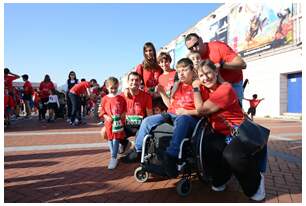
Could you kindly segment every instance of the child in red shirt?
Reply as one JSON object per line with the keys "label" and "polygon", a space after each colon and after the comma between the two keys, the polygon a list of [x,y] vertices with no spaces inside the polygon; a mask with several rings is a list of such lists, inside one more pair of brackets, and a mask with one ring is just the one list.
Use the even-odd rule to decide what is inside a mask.
{"label": "child in red shirt", "polygon": [[27,74],[23,74],[25,75],[22,75],[22,78],[24,82],[23,89],[23,98],[26,112],[26,116],[28,117],[32,114],[31,113],[30,101],[32,101],[32,97],[33,91],[32,85],[28,79],[29,79],[29,76]]}
{"label": "child in red shirt", "polygon": [[125,98],[117,94],[119,85],[119,80],[114,77],[110,77],[106,82],[106,86],[109,94],[103,97],[101,103],[101,110],[100,117],[103,117],[105,121],[104,122],[105,127],[108,140],[108,143],[111,154],[111,158],[107,169],[116,169],[118,162],[117,157],[119,146],[119,141],[125,138],[125,134],[124,130],[125,114],[127,110]]}
{"label": "child in red shirt", "polygon": [[247,114],[251,116],[250,117],[253,121],[253,115],[254,117],[256,113],[256,109],[259,103],[263,100],[264,100],[264,98],[260,99],[257,99],[257,94],[253,94],[253,99],[247,99],[245,98],[243,99],[249,101],[250,105],[249,109],[248,110]]}

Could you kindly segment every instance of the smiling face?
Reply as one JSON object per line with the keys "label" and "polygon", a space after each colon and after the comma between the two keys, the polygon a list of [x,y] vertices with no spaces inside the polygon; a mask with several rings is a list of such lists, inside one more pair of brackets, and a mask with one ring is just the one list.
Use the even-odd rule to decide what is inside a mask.
{"label": "smiling face", "polygon": [[129,89],[133,90],[134,91],[138,90],[140,86],[140,77],[137,75],[130,74],[128,77],[128,85]]}
{"label": "smiling face", "polygon": [[117,94],[118,90],[118,86],[120,85],[117,84],[112,82],[108,82],[106,87],[109,93],[112,94]]}
{"label": "smiling face", "polygon": [[198,77],[204,86],[209,89],[213,88],[216,84],[218,79],[218,72],[209,67],[210,66],[204,65],[198,71]]}
{"label": "smiling face", "polygon": [[146,46],[148,47],[144,48],[144,52],[145,58],[149,60],[154,59],[154,51],[152,47],[150,46]]}

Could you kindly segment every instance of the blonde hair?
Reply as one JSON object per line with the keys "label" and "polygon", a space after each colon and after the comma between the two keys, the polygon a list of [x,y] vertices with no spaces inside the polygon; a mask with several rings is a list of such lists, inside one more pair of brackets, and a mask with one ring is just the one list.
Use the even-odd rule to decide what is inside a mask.
{"label": "blonde hair", "polygon": [[105,84],[106,82],[106,86],[109,86],[110,84],[114,85],[118,85],[119,84],[119,80],[117,78],[113,77],[109,77],[106,81]]}

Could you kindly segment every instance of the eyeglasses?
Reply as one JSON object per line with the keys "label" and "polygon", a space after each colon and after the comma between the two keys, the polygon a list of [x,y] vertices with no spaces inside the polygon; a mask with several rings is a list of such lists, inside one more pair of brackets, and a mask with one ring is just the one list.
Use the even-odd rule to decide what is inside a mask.
{"label": "eyeglasses", "polygon": [[193,46],[189,47],[188,50],[192,50],[197,47],[199,46],[199,40],[196,41],[198,42],[195,42]]}

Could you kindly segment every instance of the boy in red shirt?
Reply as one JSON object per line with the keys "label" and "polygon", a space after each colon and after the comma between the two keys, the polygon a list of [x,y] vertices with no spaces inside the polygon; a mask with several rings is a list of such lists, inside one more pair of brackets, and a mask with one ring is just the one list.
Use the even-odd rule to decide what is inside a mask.
{"label": "boy in red shirt", "polygon": [[29,79],[28,75],[27,74],[23,74],[25,75],[22,75],[22,78],[24,82],[23,89],[23,99],[25,107],[26,113],[26,117],[28,117],[32,114],[31,113],[30,101],[32,101],[32,97],[33,91],[32,85],[28,79]]}
{"label": "boy in red shirt", "polygon": [[79,125],[79,124],[81,121],[81,95],[84,94],[89,96],[90,98],[91,94],[90,87],[96,86],[97,82],[95,79],[91,79],[90,82],[84,81],[74,85],[70,90],[68,95],[71,101],[72,105],[71,121],[68,123],[71,125],[75,125],[73,126]]}
{"label": "boy in red shirt", "polygon": [[125,115],[127,107],[125,100],[121,95],[117,95],[119,83],[118,79],[114,77],[110,77],[106,82],[106,86],[109,94],[103,97],[101,103],[101,110],[100,117],[103,117],[105,121],[104,122],[105,127],[108,141],[109,148],[111,153],[111,158],[107,169],[116,169],[118,162],[117,157],[119,146],[119,141],[125,137],[124,126],[125,119]]}
{"label": "boy in red shirt", "polygon": [[247,99],[245,98],[243,99],[249,101],[250,105],[249,109],[248,110],[247,114],[251,116],[250,117],[253,121],[253,115],[254,117],[256,113],[256,109],[259,103],[263,100],[264,100],[264,98],[260,99],[257,99],[257,94],[253,94],[253,99]]}
{"label": "boy in red shirt", "polygon": [[174,83],[176,71],[175,70],[170,68],[171,61],[172,61],[171,57],[168,53],[162,52],[159,55],[157,60],[159,65],[163,70],[163,74],[160,75],[159,78],[158,82],[160,86],[162,86],[165,91],[167,96],[170,97],[170,93]]}

